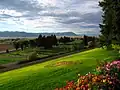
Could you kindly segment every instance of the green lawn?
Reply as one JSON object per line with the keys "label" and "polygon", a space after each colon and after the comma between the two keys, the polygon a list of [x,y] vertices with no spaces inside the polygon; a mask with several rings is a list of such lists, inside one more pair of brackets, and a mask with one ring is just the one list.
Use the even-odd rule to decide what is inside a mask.
{"label": "green lawn", "polygon": [[20,50],[13,52],[8,53],[10,54],[0,54],[0,64],[4,64],[8,63],[22,60],[26,60],[28,56],[29,55],[31,55],[29,54],[35,50],[35,49],[28,48],[24,50],[25,51]]}
{"label": "green lawn", "polygon": [[[79,73],[83,75],[84,74],[90,71],[92,72],[93,70],[96,66],[96,60],[112,60],[116,59],[119,55],[116,51],[108,51],[101,49],[97,48],[97,49],[90,50],[79,53],[64,57],[53,60],[39,64],[34,65],[11,71],[3,73],[0,74],[0,90],[54,90],[54,88],[63,86],[67,80],[77,80],[77,74]],[[57,64],[55,63],[62,62],[64,61],[68,61],[68,62],[72,61],[73,62],[66,65],[62,64],[63,65],[57,66]],[[82,60],[82,64],[81,62]]]}
{"label": "green lawn", "polygon": [[[7,64],[13,62],[24,60],[26,60],[27,59],[29,55],[32,55],[30,54],[36,51],[40,53],[38,55],[39,57],[43,57],[58,53],[62,53],[61,52],[63,53],[68,51],[69,50],[69,52],[71,47],[72,49],[73,44],[76,44],[74,43],[79,44],[83,41],[79,40],[75,40],[75,41],[68,43],[70,45],[63,45],[65,44],[59,45],[58,46],[51,49],[41,49],[37,47],[38,48],[30,48],[30,47],[23,50],[24,51],[20,50],[13,52],[11,52],[7,54],[8,53],[2,54],[0,54],[0,65],[3,64]],[[66,49],[67,47],[68,49]]]}
{"label": "green lawn", "polygon": [[0,54],[0,64],[5,64],[18,61],[25,60],[27,59],[29,55],[32,55],[30,54],[36,51],[40,51],[39,52],[38,56],[40,57],[44,57],[52,54],[59,53],[61,50],[61,52],[65,52],[65,50],[58,48],[54,48],[46,50],[45,49],[35,48],[26,48],[26,49],[22,51],[23,50],[14,51],[16,52],[11,52],[7,54],[8,53],[4,54]]}

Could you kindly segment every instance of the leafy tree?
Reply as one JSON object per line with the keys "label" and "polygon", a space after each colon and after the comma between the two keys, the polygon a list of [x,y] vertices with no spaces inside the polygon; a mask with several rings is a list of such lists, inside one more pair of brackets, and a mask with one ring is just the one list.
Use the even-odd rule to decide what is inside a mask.
{"label": "leafy tree", "polygon": [[53,45],[57,45],[57,39],[55,35],[47,36],[48,37],[44,36],[42,38],[42,34],[41,36],[40,34],[36,41],[37,43],[38,48],[39,47],[43,46],[45,49],[50,48],[52,48]]}
{"label": "leafy tree", "polygon": [[41,34],[40,34],[36,40],[37,44],[38,47],[43,46],[43,42],[42,38],[43,38]]}
{"label": "leafy tree", "polygon": [[36,40],[29,40],[29,43],[31,47],[36,47]]}
{"label": "leafy tree", "polygon": [[24,50],[24,46],[22,42],[20,45],[21,50]]}
{"label": "leafy tree", "polygon": [[13,42],[13,46],[14,46],[17,51],[20,46],[20,43],[18,42]]}
{"label": "leafy tree", "polygon": [[61,37],[59,40],[59,42],[66,44],[67,43],[72,41],[70,37],[63,36],[65,37]]}
{"label": "leafy tree", "polygon": [[21,43],[23,43],[24,47],[29,47],[29,41],[27,40],[25,40]]}

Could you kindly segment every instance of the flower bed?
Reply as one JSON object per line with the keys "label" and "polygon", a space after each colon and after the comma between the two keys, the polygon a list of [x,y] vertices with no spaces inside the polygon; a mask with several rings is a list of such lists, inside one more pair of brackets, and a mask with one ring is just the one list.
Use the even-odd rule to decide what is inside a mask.
{"label": "flower bed", "polygon": [[82,77],[79,73],[79,77],[77,81],[77,82],[72,81],[68,82],[67,82],[66,86],[65,86],[61,88],[57,88],[54,90],[120,90],[120,62],[119,60],[115,60],[117,61],[110,62],[101,63],[99,67],[97,67],[94,73],[89,73],[83,76]]}

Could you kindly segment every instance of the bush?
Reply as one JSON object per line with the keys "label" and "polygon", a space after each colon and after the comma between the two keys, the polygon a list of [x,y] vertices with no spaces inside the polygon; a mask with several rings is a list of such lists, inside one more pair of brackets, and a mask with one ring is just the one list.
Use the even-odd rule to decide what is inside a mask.
{"label": "bush", "polygon": [[10,50],[6,49],[6,53],[9,53],[9,51]]}
{"label": "bush", "polygon": [[112,48],[117,51],[119,51],[120,49],[120,45],[114,44],[112,44]]}
{"label": "bush", "polygon": [[84,49],[85,47],[83,43],[81,43],[79,47],[81,48],[79,49]]}
{"label": "bush", "polygon": [[92,48],[95,47],[95,43],[93,41],[89,41],[88,44],[88,48]]}
{"label": "bush", "polygon": [[32,53],[32,54],[28,56],[28,60],[31,60],[29,61],[33,60],[31,61],[36,60],[38,59],[38,54],[36,52]]}
{"label": "bush", "polygon": [[120,61],[119,60],[115,61],[114,61],[110,63],[111,62],[106,63],[106,62],[103,64],[104,63],[100,64],[102,66],[97,67],[94,73],[89,73],[83,76],[80,76],[80,73],[79,76],[78,81],[76,82],[73,81],[67,82],[66,86],[61,88],[57,88],[54,90],[120,90],[120,85],[119,87],[120,83]]}
{"label": "bush", "polygon": [[81,47],[77,44],[73,44],[73,50],[79,50],[80,48]]}

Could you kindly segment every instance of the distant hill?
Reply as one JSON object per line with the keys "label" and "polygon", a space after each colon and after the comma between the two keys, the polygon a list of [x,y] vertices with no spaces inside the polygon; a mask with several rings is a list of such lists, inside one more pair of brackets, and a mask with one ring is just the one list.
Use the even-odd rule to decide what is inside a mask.
{"label": "distant hill", "polygon": [[74,33],[72,32],[68,32],[54,33],[34,33],[20,32],[16,32],[18,31],[14,32],[4,31],[5,32],[0,32],[0,37],[38,37],[39,34],[44,35],[46,36],[55,34],[57,36],[79,36]]}
{"label": "distant hill", "polygon": [[83,35],[92,36],[99,36],[99,34],[94,34],[88,33],[90,34],[76,34],[79,36],[85,36]]}

